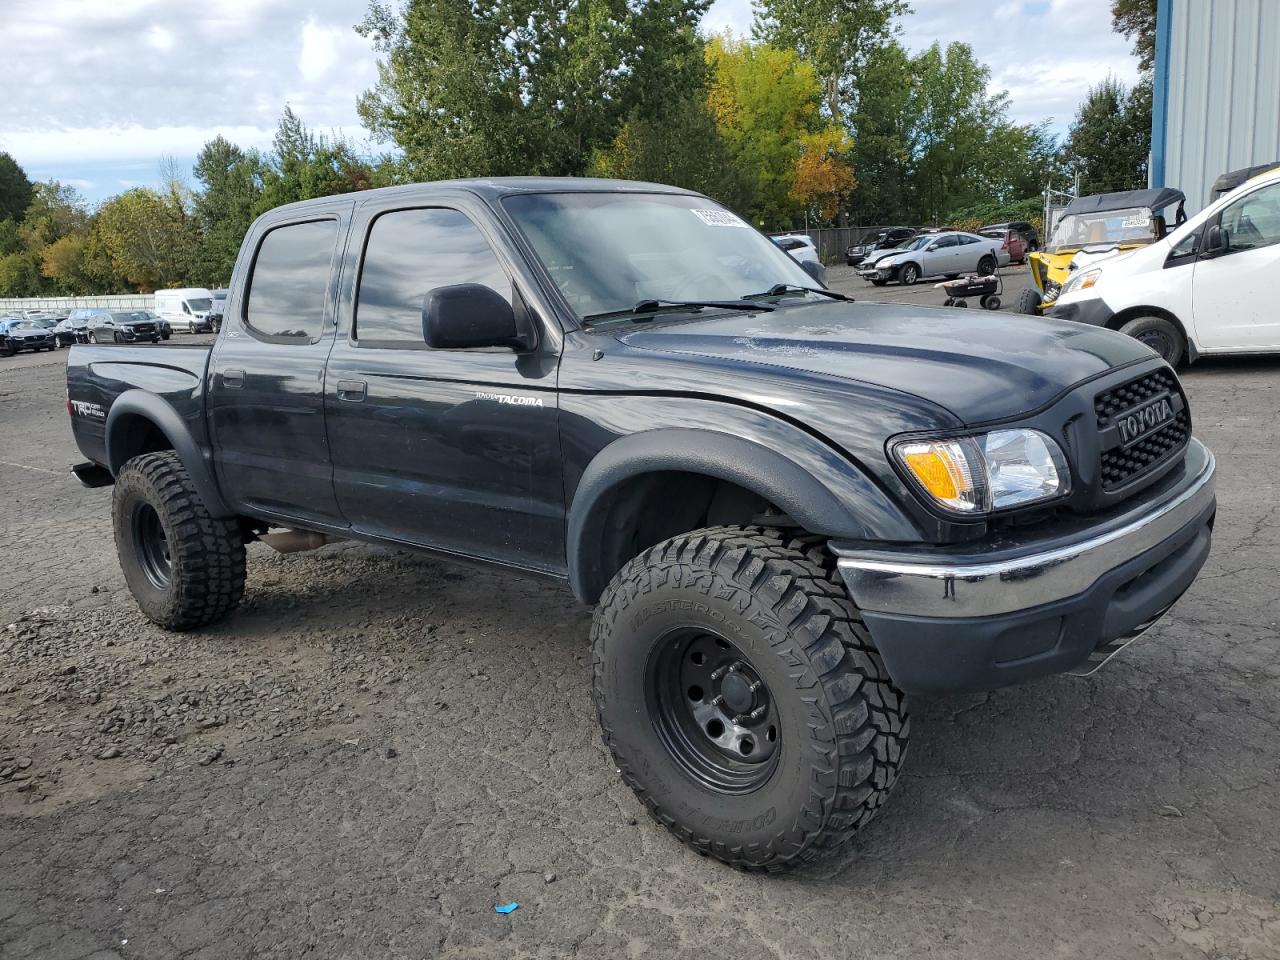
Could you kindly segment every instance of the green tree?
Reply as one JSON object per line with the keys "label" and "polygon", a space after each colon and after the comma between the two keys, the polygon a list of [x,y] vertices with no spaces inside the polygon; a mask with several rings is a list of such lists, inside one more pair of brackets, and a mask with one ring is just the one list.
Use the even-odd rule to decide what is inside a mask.
{"label": "green tree", "polygon": [[261,173],[262,187],[254,209],[256,214],[283,204],[369,188],[373,181],[373,171],[370,164],[358,155],[353,145],[343,138],[315,134],[286,106],[273,141],[273,148]]}
{"label": "green tree", "polygon": [[757,0],[755,32],[759,38],[775,46],[794,50],[815,68],[822,85],[824,104],[830,117],[838,123],[844,122],[846,115],[857,111],[859,104],[860,79],[870,57],[896,33],[895,19],[907,11],[905,0]]}
{"label": "green tree", "polygon": [[1109,77],[1090,88],[1078,111],[1063,148],[1064,159],[1071,170],[1080,173],[1082,194],[1086,194],[1141,188],[1147,183],[1147,162],[1150,140],[1150,86],[1142,83],[1129,92],[1115,77]]}
{"label": "green tree", "polygon": [[717,130],[726,142],[734,163],[750,185],[751,205],[741,212],[753,222],[771,228],[790,226],[800,205],[792,195],[803,138],[827,125],[821,114],[821,88],[814,69],[793,51],[750,42],[727,34],[710,37],[704,52],[710,72],[708,103]]}
{"label": "green tree", "polygon": [[33,197],[34,191],[33,185],[20,165],[6,152],[0,152],[0,221],[7,220],[20,221]]}
{"label": "green tree", "polygon": [[638,112],[624,124],[608,149],[596,152],[589,171],[592,175],[622,179],[660,182],[698,191],[745,215],[751,204],[752,184],[735,160],[702,99],[687,97],[660,120],[651,119]]}
{"label": "green tree", "polygon": [[174,199],[146,188],[133,188],[107,201],[98,212],[95,227],[115,272],[131,286],[144,291],[182,284],[189,276],[196,237],[194,222]]}
{"label": "green tree", "polygon": [[193,211],[201,235],[193,266],[193,279],[202,285],[223,286],[229,281],[239,249],[261,200],[266,163],[256,150],[246,151],[218,135],[205,144],[196,159],[193,172],[200,189],[194,194]]}
{"label": "green tree", "polygon": [[711,0],[494,0],[478,5],[465,0],[408,0],[402,13],[387,3],[374,2],[359,29],[381,55],[378,84],[361,96],[357,107],[366,126],[378,137],[395,143],[403,153],[405,166],[413,177],[433,179],[461,176],[526,174],[573,175],[582,174],[596,151],[609,149],[624,122],[654,120],[695,90],[701,70],[701,47],[695,28]]}
{"label": "green tree", "polygon": [[997,187],[1001,166],[1009,161],[1000,151],[1002,141],[1008,142],[1007,93],[989,94],[990,69],[976,59],[968,44],[953,42],[944,50],[936,43],[912,60],[911,71],[918,114],[913,140],[914,155],[911,198],[917,218],[937,222],[953,207],[969,205],[987,198]]}
{"label": "green tree", "polygon": [[1157,0],[1111,0],[1111,12],[1113,28],[1133,42],[1133,54],[1138,57],[1140,70],[1147,74],[1154,69]]}
{"label": "green tree", "polygon": [[912,218],[912,172],[915,156],[915,142],[921,111],[914,84],[910,57],[898,42],[889,42],[869,54],[861,79],[861,96],[849,124],[854,137],[849,156],[859,182],[850,204],[854,221],[861,223],[889,223]]}

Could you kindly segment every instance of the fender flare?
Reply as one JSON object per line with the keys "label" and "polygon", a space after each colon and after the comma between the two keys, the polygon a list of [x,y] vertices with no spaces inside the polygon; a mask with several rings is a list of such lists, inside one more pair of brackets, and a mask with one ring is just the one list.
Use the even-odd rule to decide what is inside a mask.
{"label": "fender flare", "polygon": [[612,494],[624,483],[643,474],[668,471],[696,473],[737,484],[772,503],[808,531],[842,539],[866,540],[887,524],[903,523],[901,512],[853,463],[848,465],[849,474],[854,475],[860,499],[875,516],[859,517],[813,474],[783,454],[754,441],[717,431],[682,428],[659,428],[618,438],[598,453],[583,472],[569,507],[566,545],[570,583],[577,598],[592,604],[611,577],[599,568],[605,518]]}
{"label": "fender flare", "polygon": [[114,477],[129,458],[125,444],[126,433],[121,424],[135,416],[151,423],[165,436],[187,471],[208,512],[215,517],[230,517],[235,516],[220,494],[209,462],[187,425],[172,406],[159,396],[140,389],[130,389],[121,394],[112,404],[105,425],[105,445],[109,469]]}

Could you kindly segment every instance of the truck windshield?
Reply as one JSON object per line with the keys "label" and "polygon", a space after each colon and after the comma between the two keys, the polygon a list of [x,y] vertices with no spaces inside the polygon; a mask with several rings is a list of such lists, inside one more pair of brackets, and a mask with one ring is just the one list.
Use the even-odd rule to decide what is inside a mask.
{"label": "truck windshield", "polygon": [[208,298],[197,298],[195,299],[188,299],[186,302],[193,313],[200,312],[207,312],[210,308],[213,302]]}
{"label": "truck windshield", "polygon": [[[792,289],[813,286],[815,282],[792,258],[734,214],[704,198],[677,195],[605,192],[518,195],[506,198],[504,205],[580,319],[629,310],[642,301],[730,301],[761,293],[782,284]],[[795,295],[807,296],[801,288]]]}
{"label": "truck windshield", "polygon": [[1117,210],[1063,216],[1055,226],[1049,244],[1049,249],[1102,244],[1131,243],[1148,243],[1157,239],[1155,232],[1155,221],[1149,208],[1137,207]]}

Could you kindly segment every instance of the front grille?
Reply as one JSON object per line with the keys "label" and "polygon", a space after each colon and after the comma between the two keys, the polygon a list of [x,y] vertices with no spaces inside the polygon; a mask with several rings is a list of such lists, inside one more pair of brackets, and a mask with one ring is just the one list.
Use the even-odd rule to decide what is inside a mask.
{"label": "front grille", "polygon": [[[1101,478],[1104,491],[1110,491],[1130,483],[1177,455],[1186,445],[1191,433],[1190,418],[1185,399],[1171,370],[1158,370],[1098,395],[1094,403],[1098,429],[1106,437],[1101,455]],[[1175,407],[1174,417],[1158,429],[1126,448],[1122,446],[1117,432],[1111,430],[1119,418],[1145,403],[1164,395],[1168,396]]]}

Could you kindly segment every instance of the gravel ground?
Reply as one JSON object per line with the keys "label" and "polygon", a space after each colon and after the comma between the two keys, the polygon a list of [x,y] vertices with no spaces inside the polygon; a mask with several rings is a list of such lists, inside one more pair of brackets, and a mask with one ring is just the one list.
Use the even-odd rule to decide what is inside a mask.
{"label": "gravel ground", "polygon": [[[63,406],[65,353],[0,360],[0,568],[6,572],[0,619],[0,958],[486,957],[983,958],[1280,958],[1280,666],[1276,659],[1278,607],[1280,361],[1203,362],[1185,375],[1199,434],[1220,457],[1220,510],[1213,556],[1200,580],[1163,623],[1093,679],[1053,678],[990,694],[914,701],[912,755],[892,802],[841,858],[787,877],[749,877],[696,857],[647,819],[600,747],[589,699],[588,613],[561,587],[365,546],[342,545],[285,557],[251,545],[246,603],[228,622],[194,635],[167,635],[141,618],[117,568],[109,526],[109,491],[81,489],[65,472],[76,458]],[[931,303],[938,292],[922,286],[890,295]],[[493,906],[515,900],[519,910],[499,916]]]}

